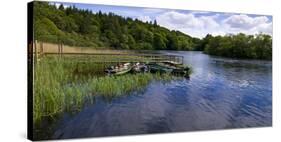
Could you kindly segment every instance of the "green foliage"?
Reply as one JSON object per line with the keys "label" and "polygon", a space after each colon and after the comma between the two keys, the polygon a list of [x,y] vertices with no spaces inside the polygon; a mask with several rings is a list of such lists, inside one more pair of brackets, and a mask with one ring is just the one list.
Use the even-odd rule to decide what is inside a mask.
{"label": "green foliage", "polygon": [[254,36],[252,35],[247,35],[240,33],[241,34],[234,35],[220,36],[216,36],[214,37],[210,35],[208,35],[202,40],[200,49],[203,49],[206,54],[221,56],[235,58],[256,59],[262,59],[271,60],[272,58],[272,37],[268,35],[262,34],[258,34]]}
{"label": "green foliage", "polygon": [[81,46],[97,48],[104,48],[104,47],[116,49],[141,49],[152,50],[156,49],[163,50],[169,49],[170,50],[193,50],[195,45],[193,38],[187,35],[177,31],[171,31],[158,25],[156,19],[152,22],[143,22],[137,19],[126,18],[116,15],[113,13],[101,13],[103,12],[93,13],[88,10],[79,9],[73,6],[65,8],[62,4],[57,8],[47,2],[41,2],[37,1],[35,4],[35,39],[42,41],[56,43],[61,43],[72,46]]}
{"label": "green foliage", "polygon": [[103,74],[105,65],[91,62],[86,62],[82,63],[77,60],[77,58],[68,58],[66,59],[58,57],[49,57],[45,56],[39,63],[38,61],[35,68],[34,93],[34,99],[33,110],[34,122],[37,123],[41,121],[45,117],[53,117],[63,112],[72,112],[79,111],[87,102],[92,103],[94,97],[98,95],[109,99],[123,95],[125,95],[133,91],[141,90],[153,80],[165,81],[169,81],[177,78],[167,74],[154,74],[148,73],[132,74],[128,74],[120,76],[106,76]]}
{"label": "green foliage", "polygon": [[161,50],[162,49],[166,49],[166,43],[164,42],[166,42],[162,35],[158,33],[155,33],[154,36],[153,42],[153,46],[157,48],[155,49],[160,49]]}

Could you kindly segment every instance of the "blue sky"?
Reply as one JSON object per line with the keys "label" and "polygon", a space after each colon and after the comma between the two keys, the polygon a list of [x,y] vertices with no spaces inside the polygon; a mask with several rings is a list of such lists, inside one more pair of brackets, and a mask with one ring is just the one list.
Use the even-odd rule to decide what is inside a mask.
{"label": "blue sky", "polygon": [[[136,18],[145,22],[148,21],[152,21],[156,20],[158,24],[171,30],[178,30],[184,33],[188,34],[192,36],[201,38],[209,33],[215,35],[235,34],[241,32],[247,34],[252,34],[263,33],[272,35],[272,16],[260,15],[247,14],[231,13],[220,13],[216,12],[196,11],[185,10],[163,9],[153,8],[131,7],[119,6],[101,5],[89,4],[67,3],[62,3],[66,7],[73,5],[80,9],[86,9],[90,10],[94,13],[101,11],[104,13],[112,12],[116,14],[121,16],[126,17]],[[59,2],[51,3],[52,4],[59,5]]]}

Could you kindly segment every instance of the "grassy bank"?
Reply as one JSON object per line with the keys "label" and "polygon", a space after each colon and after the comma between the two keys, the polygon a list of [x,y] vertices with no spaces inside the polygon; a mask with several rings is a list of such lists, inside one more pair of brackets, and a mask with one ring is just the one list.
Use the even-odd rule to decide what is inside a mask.
{"label": "grassy bank", "polygon": [[136,74],[128,74],[120,76],[102,76],[97,74],[103,70],[103,65],[89,62],[83,64],[78,62],[66,60],[55,57],[49,57],[45,58],[38,63],[35,68],[34,93],[34,122],[40,122],[43,117],[51,117],[66,111],[78,111],[82,108],[86,101],[90,103],[94,96],[100,95],[107,98],[111,98],[127,94],[133,91],[139,90],[143,88],[148,85],[150,81],[155,80],[164,80],[166,81],[174,79],[174,77],[167,74],[152,74],[148,73]]}

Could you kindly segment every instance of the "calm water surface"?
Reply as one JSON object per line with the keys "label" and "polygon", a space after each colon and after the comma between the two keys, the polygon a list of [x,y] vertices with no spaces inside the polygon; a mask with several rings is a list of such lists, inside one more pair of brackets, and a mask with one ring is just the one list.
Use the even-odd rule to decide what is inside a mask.
{"label": "calm water surface", "polygon": [[104,136],[169,132],[204,130],[232,128],[259,127],[268,126],[272,126],[272,63],[268,61],[238,60],[215,57],[203,54],[202,52],[163,52],[165,54],[180,55],[184,56],[184,63],[191,66],[194,69],[190,79],[182,79],[166,83],[156,82],[152,82],[141,92],[134,92],[130,95],[116,98],[109,102],[99,98],[96,99],[96,103],[86,107],[80,112],[73,115],[66,113],[55,125],[51,133],[51,138],[72,138],[81,137]]}

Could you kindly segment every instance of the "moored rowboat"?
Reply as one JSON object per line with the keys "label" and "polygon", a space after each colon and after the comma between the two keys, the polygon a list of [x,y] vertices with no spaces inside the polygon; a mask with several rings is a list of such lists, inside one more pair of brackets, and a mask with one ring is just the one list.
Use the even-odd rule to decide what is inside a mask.
{"label": "moored rowboat", "polygon": [[116,66],[112,66],[106,69],[105,72],[110,75],[121,75],[129,72],[129,70],[130,72],[132,68],[131,63],[126,63],[124,64],[120,64]]}

